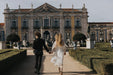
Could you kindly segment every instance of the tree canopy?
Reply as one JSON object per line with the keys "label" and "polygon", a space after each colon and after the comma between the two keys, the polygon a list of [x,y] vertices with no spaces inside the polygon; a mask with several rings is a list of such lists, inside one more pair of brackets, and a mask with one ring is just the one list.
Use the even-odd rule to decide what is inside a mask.
{"label": "tree canopy", "polygon": [[78,33],[74,35],[73,40],[76,41],[81,41],[81,40],[85,41],[86,40],[86,36],[85,35],[81,33]]}
{"label": "tree canopy", "polygon": [[7,41],[15,42],[20,41],[20,38],[17,34],[13,33],[7,36]]}

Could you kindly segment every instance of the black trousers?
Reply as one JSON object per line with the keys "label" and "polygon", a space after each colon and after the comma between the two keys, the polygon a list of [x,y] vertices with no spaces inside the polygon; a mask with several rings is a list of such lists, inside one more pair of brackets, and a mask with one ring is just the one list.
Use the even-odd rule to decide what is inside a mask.
{"label": "black trousers", "polygon": [[42,56],[44,55],[34,55],[36,56],[36,60],[35,67],[38,73],[39,72],[40,72],[42,61]]}

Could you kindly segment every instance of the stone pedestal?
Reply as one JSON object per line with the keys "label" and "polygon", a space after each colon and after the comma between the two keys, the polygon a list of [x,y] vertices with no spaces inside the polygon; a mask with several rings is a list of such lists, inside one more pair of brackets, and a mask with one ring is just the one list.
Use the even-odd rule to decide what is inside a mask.
{"label": "stone pedestal", "polygon": [[93,49],[94,47],[94,41],[91,41],[89,37],[86,41],[86,48],[89,49]]}
{"label": "stone pedestal", "polygon": [[0,49],[5,49],[5,42],[4,41],[0,41]]}

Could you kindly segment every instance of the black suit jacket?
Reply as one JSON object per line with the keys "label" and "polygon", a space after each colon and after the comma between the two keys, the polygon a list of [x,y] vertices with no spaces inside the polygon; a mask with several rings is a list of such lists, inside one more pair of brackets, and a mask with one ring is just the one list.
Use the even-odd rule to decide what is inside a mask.
{"label": "black suit jacket", "polygon": [[45,48],[48,53],[49,51],[46,45],[45,44],[45,40],[44,40],[40,38],[36,39],[35,39],[33,43],[33,49],[37,50],[38,53],[38,51],[42,52],[43,55],[43,46]]}

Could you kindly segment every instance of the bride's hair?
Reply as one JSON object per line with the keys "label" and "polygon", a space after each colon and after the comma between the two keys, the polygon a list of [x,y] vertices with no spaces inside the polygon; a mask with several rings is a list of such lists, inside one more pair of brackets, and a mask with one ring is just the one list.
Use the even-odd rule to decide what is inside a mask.
{"label": "bride's hair", "polygon": [[55,35],[56,41],[56,46],[63,46],[64,45],[64,41],[62,39],[62,34],[60,33]]}
{"label": "bride's hair", "polygon": [[58,32],[55,36],[55,41],[58,41]]}

